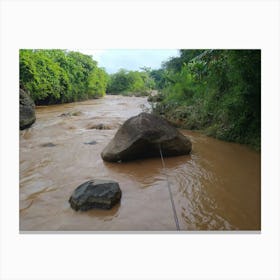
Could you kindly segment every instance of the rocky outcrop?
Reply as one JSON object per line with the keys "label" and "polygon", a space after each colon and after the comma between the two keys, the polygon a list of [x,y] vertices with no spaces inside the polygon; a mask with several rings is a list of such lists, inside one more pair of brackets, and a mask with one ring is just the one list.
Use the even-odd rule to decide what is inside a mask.
{"label": "rocky outcrop", "polygon": [[106,161],[112,162],[133,160],[139,158],[156,157],[160,156],[159,148],[160,146],[164,157],[165,156],[170,156],[185,155],[190,153],[192,146],[190,139],[186,137],[173,127],[165,120],[152,114],[142,113],[137,116],[128,119],[120,128],[112,140],[104,149],[101,154],[102,159]]}
{"label": "rocky outcrop", "polygon": [[86,182],[76,188],[69,200],[69,202],[72,208],[77,211],[79,210],[84,211],[94,208],[109,209],[119,202],[121,198],[121,190],[118,183],[114,181],[106,180],[95,179]]}
{"label": "rocky outcrop", "polygon": [[28,93],[22,89],[20,89],[20,129],[22,130],[29,127],[34,123],[36,119],[35,114],[35,105],[33,101]]}

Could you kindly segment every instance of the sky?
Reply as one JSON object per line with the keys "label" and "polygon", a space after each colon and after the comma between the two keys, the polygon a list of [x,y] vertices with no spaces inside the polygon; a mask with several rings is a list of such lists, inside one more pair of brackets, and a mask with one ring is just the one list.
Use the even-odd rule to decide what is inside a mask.
{"label": "sky", "polygon": [[179,56],[179,51],[174,49],[148,50],[127,50],[123,49],[119,50],[90,50],[80,49],[76,51],[78,51],[85,54],[92,55],[93,59],[97,61],[99,67],[104,67],[109,74],[116,73],[119,69],[123,68],[127,70],[140,70],[140,67],[150,67],[153,69],[157,69],[161,67],[161,63],[167,60],[171,57]]}

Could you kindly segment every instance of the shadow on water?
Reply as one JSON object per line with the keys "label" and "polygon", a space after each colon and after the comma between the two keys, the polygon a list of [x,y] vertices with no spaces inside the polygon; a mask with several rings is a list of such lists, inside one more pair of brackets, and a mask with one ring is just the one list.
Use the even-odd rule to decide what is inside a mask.
{"label": "shadow on water", "polygon": [[84,215],[90,218],[97,218],[102,221],[109,221],[117,217],[121,206],[121,203],[117,203],[112,209],[91,209],[87,211],[83,212],[80,211],[76,212],[77,216],[82,215]]}

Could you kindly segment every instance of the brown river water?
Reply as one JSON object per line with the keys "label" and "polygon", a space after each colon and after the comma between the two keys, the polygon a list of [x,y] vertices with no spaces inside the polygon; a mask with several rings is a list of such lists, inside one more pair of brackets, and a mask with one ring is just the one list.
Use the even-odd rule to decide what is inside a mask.
{"label": "brown river water", "polygon": [[[160,157],[124,163],[105,163],[100,156],[101,151],[113,137],[120,125],[127,119],[149,108],[146,98],[115,96],[108,95],[102,99],[36,108],[37,121],[32,127],[20,132],[20,231],[172,231],[176,230],[167,184],[167,177],[172,191],[180,227],[182,231],[197,230],[261,230],[261,207],[260,154],[243,145],[221,141],[208,137],[196,132],[181,130],[183,134],[188,135],[193,142],[193,152],[187,156],[164,158],[166,169],[163,169]],[[85,212],[76,212],[70,208],[68,200],[74,189],[82,183],[94,178],[118,180],[122,191],[121,203],[110,210],[101,210],[95,209]],[[94,125],[104,124],[105,129],[95,129]]]}

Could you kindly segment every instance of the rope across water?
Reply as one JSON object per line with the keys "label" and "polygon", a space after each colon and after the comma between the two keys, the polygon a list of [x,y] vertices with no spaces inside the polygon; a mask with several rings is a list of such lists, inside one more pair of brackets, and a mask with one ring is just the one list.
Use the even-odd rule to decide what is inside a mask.
{"label": "rope across water", "polygon": [[174,219],[175,220],[176,228],[179,232],[180,230],[180,228],[178,219],[177,215],[174,201],[173,196],[171,190],[170,184],[168,178],[168,176],[166,170],[165,163],[163,157],[161,146],[159,143],[159,148],[162,164],[163,169],[166,177],[168,190],[169,191],[169,195],[172,207]]}

